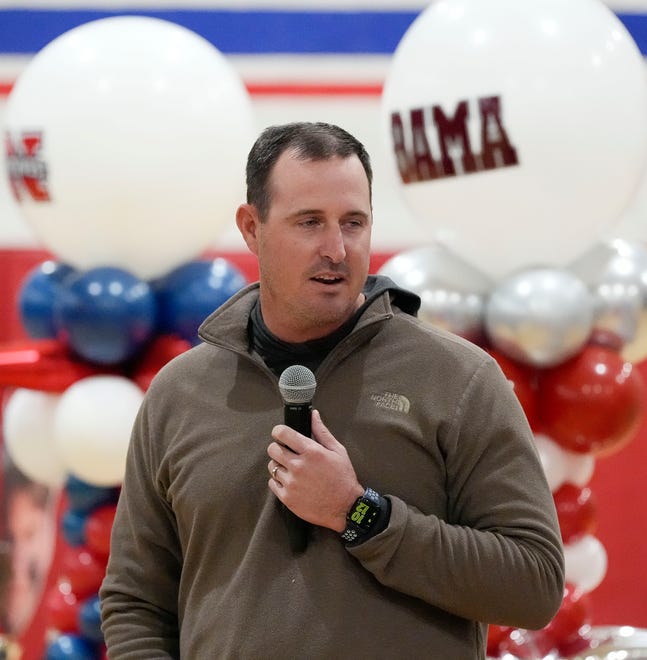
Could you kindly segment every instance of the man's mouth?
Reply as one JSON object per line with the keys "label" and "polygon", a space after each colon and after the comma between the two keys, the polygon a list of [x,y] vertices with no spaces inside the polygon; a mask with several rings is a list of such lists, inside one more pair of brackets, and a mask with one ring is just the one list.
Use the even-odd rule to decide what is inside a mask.
{"label": "man's mouth", "polygon": [[337,284],[343,281],[345,279],[341,276],[335,275],[319,275],[321,276],[316,276],[312,278],[315,281],[327,285],[332,285]]}

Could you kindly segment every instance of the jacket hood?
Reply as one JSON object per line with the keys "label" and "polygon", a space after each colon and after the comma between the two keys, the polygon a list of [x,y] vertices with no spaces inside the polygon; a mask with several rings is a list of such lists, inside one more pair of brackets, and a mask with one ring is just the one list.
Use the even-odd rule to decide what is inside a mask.
{"label": "jacket hood", "polygon": [[388,291],[390,296],[391,304],[405,313],[415,317],[420,309],[421,303],[421,299],[417,294],[400,287],[392,280],[388,277],[379,275],[369,275],[363,290],[368,303],[383,293]]}

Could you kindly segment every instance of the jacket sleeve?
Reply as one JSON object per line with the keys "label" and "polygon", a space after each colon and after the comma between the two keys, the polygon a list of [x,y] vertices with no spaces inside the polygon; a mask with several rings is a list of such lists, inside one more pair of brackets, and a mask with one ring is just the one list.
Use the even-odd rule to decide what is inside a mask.
{"label": "jacket sleeve", "polygon": [[564,575],[563,552],[554,502],[536,451],[531,431],[512,389],[495,362],[488,358],[477,370],[457,405],[446,433],[440,439],[446,459],[448,506],[446,519],[423,513],[396,496],[390,495],[392,510],[389,525],[380,534],[349,550],[382,584],[418,598],[458,616],[487,623],[534,629],[545,626],[558,610],[563,597]]}
{"label": "jacket sleeve", "polygon": [[144,657],[167,658],[179,658],[178,621],[178,589],[181,566],[181,555],[174,516],[164,496],[164,491],[159,482],[159,468],[151,431],[150,414],[145,400],[135,422],[129,447],[126,470],[111,536],[111,551],[106,574],[100,592],[102,616],[102,627],[110,660],[138,660]]}

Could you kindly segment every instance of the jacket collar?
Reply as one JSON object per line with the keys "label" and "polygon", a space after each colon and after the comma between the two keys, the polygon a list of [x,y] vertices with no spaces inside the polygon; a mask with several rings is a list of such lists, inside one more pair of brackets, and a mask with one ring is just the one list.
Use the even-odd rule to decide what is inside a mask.
{"label": "jacket collar", "polygon": [[[199,328],[198,335],[204,342],[229,348],[238,352],[249,352],[248,323],[251,310],[259,296],[260,283],[256,282],[242,289],[206,318]],[[415,315],[420,303],[419,298],[414,294],[398,288],[386,278],[370,276],[367,283],[375,287],[375,281],[379,280],[381,292],[368,305],[349,336],[351,337],[363,328],[392,317],[399,309],[398,302],[406,313]]]}

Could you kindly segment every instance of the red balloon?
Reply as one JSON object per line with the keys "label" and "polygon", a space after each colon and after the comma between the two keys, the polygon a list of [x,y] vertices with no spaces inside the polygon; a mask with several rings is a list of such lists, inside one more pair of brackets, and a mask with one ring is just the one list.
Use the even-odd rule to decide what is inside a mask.
{"label": "red balloon", "polygon": [[0,345],[0,386],[25,388],[57,393],[62,392],[75,382],[85,377],[99,373],[96,369],[81,362],[71,359],[65,347],[59,342],[55,340],[43,339],[45,340],[29,340],[7,343]]}
{"label": "red balloon", "polygon": [[488,629],[487,644],[487,657],[498,657],[501,653],[501,645],[504,640],[506,640],[514,628],[507,626],[489,625]]}
{"label": "red balloon", "polygon": [[152,341],[146,352],[138,363],[132,377],[136,384],[146,392],[152,380],[161,368],[168,362],[182,353],[191,348],[191,344],[187,341],[181,338],[171,335],[160,335]]}
{"label": "red balloon", "polygon": [[63,581],[55,585],[47,592],[44,604],[45,614],[49,627],[53,628],[63,633],[74,633],[78,631],[78,616],[80,607],[80,603],[69,582]]}
{"label": "red balloon", "polygon": [[612,330],[599,328],[593,328],[591,335],[588,340],[587,344],[594,345],[603,346],[617,352],[621,351],[625,342],[621,336]]}
{"label": "red balloon", "polygon": [[87,547],[96,554],[107,559],[110,551],[110,537],[116,511],[116,505],[111,504],[97,508],[88,515],[86,519],[84,534]]}
{"label": "red balloon", "polygon": [[97,592],[103,580],[107,563],[105,558],[98,557],[85,546],[67,547],[63,554],[61,570],[61,576],[62,580],[68,581],[77,598],[82,599]]}
{"label": "red balloon", "polygon": [[513,360],[500,352],[490,349],[488,352],[494,357],[508,380],[512,383],[514,391],[524,411],[530,425],[535,430],[538,425],[538,385],[537,370]]}
{"label": "red balloon", "polygon": [[580,453],[609,454],[619,450],[633,438],[642,420],[645,395],[645,386],[639,371],[614,351],[600,346],[586,346],[577,356],[553,368],[544,370],[539,376],[539,411],[543,430],[560,445],[567,450]]}
{"label": "red balloon", "polygon": [[597,527],[597,507],[590,488],[581,488],[569,483],[565,483],[553,494],[563,543],[566,544],[586,534],[594,534]]}
{"label": "red balloon", "polygon": [[580,628],[576,634],[558,644],[557,647],[560,657],[568,658],[575,657],[580,657],[587,651],[596,648],[599,643],[599,639],[597,639],[593,636],[591,626],[587,624]]}
{"label": "red balloon", "polygon": [[565,586],[563,600],[559,610],[553,619],[542,631],[554,644],[556,648],[561,645],[565,646],[581,637],[580,631],[585,630],[590,625],[592,617],[592,603],[589,594],[577,589],[574,585],[567,583]]}

